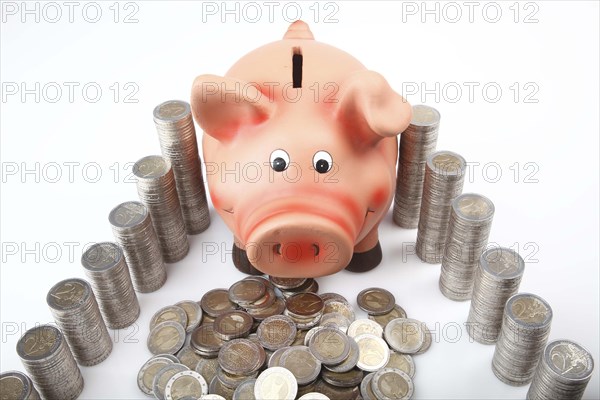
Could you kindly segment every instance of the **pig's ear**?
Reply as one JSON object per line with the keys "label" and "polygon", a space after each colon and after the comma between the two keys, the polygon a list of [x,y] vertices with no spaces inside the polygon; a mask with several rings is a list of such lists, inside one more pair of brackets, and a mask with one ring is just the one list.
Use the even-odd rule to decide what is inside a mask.
{"label": "pig's ear", "polygon": [[235,79],[213,75],[201,75],[196,78],[193,84],[191,98],[191,104],[193,116],[205,133],[222,142],[226,142],[232,139],[242,127],[260,124],[269,118],[272,113],[273,105],[269,101],[268,97],[263,95],[255,86]]}
{"label": "pig's ear", "polygon": [[404,131],[410,123],[412,115],[412,108],[407,101],[393,90],[385,79],[380,74],[373,71],[364,70],[354,73],[342,83],[339,91],[337,109],[337,116],[344,125],[355,135],[358,142],[367,142],[374,143],[385,137],[392,137]]}

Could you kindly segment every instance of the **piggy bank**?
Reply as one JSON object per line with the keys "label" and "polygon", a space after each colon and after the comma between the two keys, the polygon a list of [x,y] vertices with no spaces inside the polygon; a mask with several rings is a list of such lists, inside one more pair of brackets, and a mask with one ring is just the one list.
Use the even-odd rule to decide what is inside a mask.
{"label": "piggy bank", "polygon": [[407,101],[394,91],[381,75],[366,68],[348,53],[315,40],[307,24],[297,20],[289,28],[282,39],[263,46],[242,57],[224,76],[200,75],[193,82],[191,102],[194,119],[204,132],[202,144],[209,191],[213,205],[233,234],[233,262],[238,269],[249,274],[264,273],[279,277],[315,277],[331,274],[344,269],[357,272],[370,270],[381,262],[382,253],[378,238],[378,225],[389,209],[393,196],[396,177],[397,137],[410,123],[412,110]]}

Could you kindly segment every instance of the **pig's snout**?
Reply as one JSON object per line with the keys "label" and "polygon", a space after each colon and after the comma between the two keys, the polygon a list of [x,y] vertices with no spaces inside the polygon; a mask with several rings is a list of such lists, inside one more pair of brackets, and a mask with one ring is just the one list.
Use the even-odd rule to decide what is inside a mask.
{"label": "pig's snout", "polygon": [[282,277],[311,277],[332,274],[346,267],[350,261],[353,253],[354,241],[350,234],[334,221],[322,216],[298,213],[275,216],[261,223],[251,234],[246,244],[246,252],[251,263],[261,271],[271,275]]}

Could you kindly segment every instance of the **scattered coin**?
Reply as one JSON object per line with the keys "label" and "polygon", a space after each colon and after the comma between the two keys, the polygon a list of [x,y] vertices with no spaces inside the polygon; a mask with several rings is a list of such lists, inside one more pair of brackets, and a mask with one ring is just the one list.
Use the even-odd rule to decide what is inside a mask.
{"label": "scattered coin", "polygon": [[324,381],[334,386],[339,387],[355,387],[359,385],[362,381],[364,375],[363,371],[357,368],[354,368],[345,372],[334,372],[327,369],[324,369],[321,376]]}
{"label": "scattered coin", "polygon": [[155,313],[151,319],[150,324],[150,330],[154,329],[157,325],[163,322],[170,321],[176,322],[186,329],[188,323],[187,315],[184,309],[178,306],[173,305],[169,305],[160,309]]}
{"label": "scattered coin", "polygon": [[422,322],[413,319],[403,318],[397,318],[388,323],[384,331],[384,336],[391,348],[398,352],[406,354],[413,354],[419,352],[425,341],[425,334],[422,328]]}
{"label": "scattered coin", "polygon": [[316,317],[322,314],[324,306],[324,302],[317,294],[308,292],[298,293],[291,296],[286,299],[286,306],[290,316],[301,319],[307,319]]}
{"label": "scattered coin", "polygon": [[235,339],[225,343],[219,352],[218,358],[220,367],[226,372],[236,375],[249,375],[259,370],[265,362],[266,355],[264,350],[261,346],[250,340],[246,339]]}
{"label": "scattered coin", "polygon": [[204,378],[198,373],[194,371],[181,371],[172,376],[165,387],[165,400],[174,400],[181,399],[185,397],[198,398],[207,394],[208,394],[208,386]]}
{"label": "scattered coin", "polygon": [[412,378],[414,377],[415,371],[415,365],[412,356],[407,354],[402,354],[394,351],[390,351],[390,358],[388,362],[385,366],[387,368],[395,368],[400,370],[404,372]]}
{"label": "scattered coin", "polygon": [[380,324],[372,320],[368,319],[358,319],[351,323],[347,331],[348,336],[353,337],[364,333],[368,333],[372,334],[376,336],[382,337],[383,333],[383,329]]}
{"label": "scattered coin", "polygon": [[164,366],[157,372],[153,380],[152,387],[152,391],[154,395],[157,399],[164,399],[166,386],[168,382],[172,376],[179,372],[188,370],[189,368],[182,364],[177,363],[173,363]]}
{"label": "scattered coin", "polygon": [[284,351],[281,355],[278,365],[287,369],[293,373],[299,385],[306,385],[316,380],[316,379],[321,371],[321,363],[311,352],[307,346],[293,346]]}
{"label": "scattered coin", "polygon": [[175,354],[181,349],[185,342],[186,336],[185,331],[182,325],[176,322],[171,321],[167,321],[159,324],[151,331],[147,341],[148,348],[152,354]]}
{"label": "scattered coin", "polygon": [[257,333],[259,341],[264,348],[269,350],[274,351],[282,347],[289,346],[295,340],[297,329],[292,319],[283,315],[276,315],[267,318],[261,322],[257,330]]}
{"label": "scattered coin", "polygon": [[215,318],[224,313],[230,311],[236,310],[237,306],[229,300],[228,290],[224,289],[214,289],[206,293],[205,293],[200,302],[203,312],[214,318]]}
{"label": "scattered coin", "polygon": [[215,334],[213,324],[202,324],[194,330],[191,334],[190,344],[195,351],[204,357],[211,358],[217,357],[219,351],[225,342]]}
{"label": "scattered coin", "polygon": [[244,311],[234,310],[236,311],[229,311],[222,314],[217,317],[214,322],[214,329],[215,335],[224,340],[229,340],[248,336],[252,329],[253,325],[253,317]]}
{"label": "scattered coin", "polygon": [[0,391],[3,400],[19,399],[20,400],[40,400],[39,394],[35,388],[33,383],[28,376],[18,371],[10,371],[0,374]]}
{"label": "scattered coin", "polygon": [[411,377],[399,369],[391,368],[383,368],[376,372],[372,379],[371,385],[373,392],[378,399],[409,399],[412,397],[414,390],[414,386]]}
{"label": "scattered coin", "polygon": [[358,345],[359,349],[359,359],[357,363],[357,367],[366,372],[374,372],[384,367],[389,360],[390,352],[388,345],[382,338],[371,334],[363,334],[355,337],[354,339]]}
{"label": "scattered coin", "polygon": [[310,338],[308,347],[314,356],[325,365],[335,365],[340,363],[348,357],[351,347],[349,338],[342,332],[339,329],[331,327],[324,327],[324,328],[315,332],[314,335]]}
{"label": "scattered coin", "polygon": [[394,319],[399,318],[407,318],[407,314],[403,308],[396,304],[395,304],[392,310],[386,314],[378,315],[369,315],[368,318],[380,324],[384,329],[388,322]]}
{"label": "scattered coin", "polygon": [[359,349],[358,345],[354,339],[349,339],[350,347],[350,351],[348,355],[345,360],[340,363],[336,365],[325,365],[325,368],[330,371],[338,373],[342,373],[347,372],[353,369],[357,365],[359,357]]}
{"label": "scattered coin", "polygon": [[165,366],[178,362],[178,360],[165,357],[164,355],[156,355],[148,360],[140,369],[138,373],[137,381],[139,389],[145,394],[149,396],[153,396],[153,386],[154,378],[158,372]]}
{"label": "scattered coin", "polygon": [[254,395],[254,391],[256,379],[248,379],[243,382],[238,386],[233,394],[232,400],[256,400],[256,397]]}
{"label": "scattered coin", "polygon": [[254,394],[257,399],[267,399],[290,400],[294,400],[298,390],[298,385],[295,377],[290,371],[282,367],[273,367],[265,370],[259,375],[255,384],[255,389]]}
{"label": "scattered coin", "polygon": [[382,315],[388,313],[393,310],[395,303],[395,299],[392,293],[382,288],[368,288],[360,292],[357,297],[358,306],[364,311],[371,315]]}
{"label": "scattered coin", "polygon": [[195,369],[194,370],[199,373],[204,377],[207,382],[211,381],[216,375],[217,371],[219,368],[219,363],[217,358],[204,358],[199,361]]}
{"label": "scattered coin", "polygon": [[198,326],[202,320],[203,314],[202,309],[198,303],[190,300],[185,300],[177,303],[174,305],[181,308],[185,311],[187,318],[186,332],[190,332]]}

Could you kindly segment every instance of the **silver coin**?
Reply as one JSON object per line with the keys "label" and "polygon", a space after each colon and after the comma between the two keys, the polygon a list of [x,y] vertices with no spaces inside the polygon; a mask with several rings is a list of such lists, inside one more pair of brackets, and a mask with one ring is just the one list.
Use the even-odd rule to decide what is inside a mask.
{"label": "silver coin", "polygon": [[256,400],[254,394],[254,390],[256,379],[248,379],[243,382],[238,386],[233,394],[232,400]]}
{"label": "silver coin", "polygon": [[321,371],[321,363],[311,352],[307,346],[294,346],[289,348],[284,352],[281,355],[278,365],[287,369],[293,373],[299,385],[306,385],[314,381],[318,376]]}
{"label": "silver coin", "polygon": [[259,375],[255,384],[255,389],[254,394],[257,399],[267,399],[290,400],[294,400],[298,390],[298,386],[295,376],[288,370],[281,367],[273,367],[265,370]]}
{"label": "silver coin", "polygon": [[217,371],[219,368],[219,363],[217,358],[213,358],[209,359],[203,358],[205,359],[200,360],[194,370],[199,373],[204,377],[207,382],[210,382],[216,375]]}
{"label": "silver coin", "polygon": [[314,356],[325,365],[335,365],[340,363],[348,357],[351,348],[350,341],[351,339],[337,328],[330,327],[326,327],[323,329],[318,331],[310,338],[308,347]]}
{"label": "silver coin", "polygon": [[390,351],[390,358],[388,362],[385,367],[388,368],[396,368],[404,372],[412,378],[414,377],[415,371],[415,365],[413,359],[411,355],[398,353],[394,351]]}
{"label": "silver coin", "polygon": [[370,373],[365,375],[361,383],[360,388],[360,392],[363,399],[364,400],[378,400],[374,393],[372,389],[372,380],[376,372],[372,372]]}
{"label": "silver coin", "polygon": [[177,302],[175,305],[181,308],[185,311],[187,318],[186,332],[190,332],[198,326],[202,320],[203,314],[202,310],[200,306],[197,302],[189,300]]}
{"label": "silver coin", "polygon": [[395,304],[393,309],[388,313],[380,315],[369,315],[368,318],[380,324],[384,329],[388,322],[394,319],[399,318],[407,318],[407,314],[405,310],[401,307],[399,305]]}
{"label": "silver coin", "polygon": [[172,355],[168,355],[168,357],[163,354],[160,355],[157,355],[149,359],[141,368],[138,373],[137,380],[138,386],[141,391],[145,394],[149,396],[153,396],[153,384],[155,375],[165,366],[179,361],[171,359]]}
{"label": "silver coin", "polygon": [[395,300],[393,294],[385,289],[379,288],[369,288],[361,291],[357,297],[357,301],[359,308],[371,315],[380,315],[388,313],[394,308]]}
{"label": "silver coin", "polygon": [[154,329],[160,323],[168,321],[172,321],[180,324],[183,328],[187,328],[187,315],[184,309],[178,306],[171,305],[162,308],[155,313],[151,319],[150,324],[150,330]]}
{"label": "silver coin", "polygon": [[163,367],[158,371],[154,377],[152,387],[152,391],[155,397],[158,399],[164,400],[165,396],[165,392],[166,386],[171,377],[179,372],[189,370],[187,366],[177,363],[172,363],[174,364],[169,364]]}
{"label": "silver coin", "polygon": [[198,373],[194,371],[181,371],[170,378],[165,388],[165,400],[175,400],[183,398],[187,396],[197,398],[208,394],[208,385],[204,378]]}
{"label": "silver coin", "polygon": [[385,339],[392,349],[398,352],[406,354],[413,354],[419,351],[423,345],[425,340],[425,336],[421,322],[413,319],[403,318],[398,318],[389,322],[386,326],[384,332]]}
{"label": "silver coin", "polygon": [[7,371],[0,374],[0,391],[3,400],[17,399],[28,400],[39,400],[40,397],[31,380],[28,376],[18,371]]}
{"label": "silver coin", "polygon": [[327,396],[321,393],[315,392],[310,392],[305,394],[298,398],[298,400],[329,400],[331,399]]}
{"label": "silver coin", "polygon": [[330,312],[332,313],[323,314],[319,321],[319,326],[329,326],[334,327],[338,329],[344,333],[347,333],[348,328],[351,324],[350,320],[340,313],[336,312]]}
{"label": "silver coin", "polygon": [[411,377],[399,369],[391,368],[383,368],[375,373],[372,380],[371,385],[373,392],[378,399],[410,399],[414,392],[414,386]]}
{"label": "silver coin", "polygon": [[182,325],[173,321],[167,321],[159,324],[151,331],[148,337],[147,344],[148,348],[152,354],[161,354],[165,353],[170,354],[175,354],[183,347],[186,337],[185,331]]}
{"label": "silver coin", "polygon": [[220,367],[226,372],[236,375],[249,375],[259,370],[265,362],[266,355],[264,350],[261,346],[250,340],[246,339],[235,339],[225,343],[219,352],[218,358]]}
{"label": "silver coin", "polygon": [[347,372],[353,369],[357,365],[359,357],[359,353],[360,351],[358,345],[352,337],[349,341],[350,345],[350,351],[347,357],[340,363],[336,365],[325,365],[325,368],[330,371],[338,373],[342,373]]}
{"label": "silver coin", "polygon": [[366,319],[358,319],[351,323],[347,331],[348,337],[354,337],[361,334],[365,333],[369,333],[377,336],[382,337],[383,333],[383,328],[376,322],[372,320]]}
{"label": "silver coin", "polygon": [[198,354],[192,348],[190,344],[185,344],[182,348],[176,355],[176,356],[180,363],[186,366],[190,369],[195,369],[199,361],[203,358]]}
{"label": "silver coin", "polygon": [[258,339],[262,346],[266,349],[274,351],[282,347],[290,346],[295,339],[297,330],[296,326],[293,321],[289,317],[281,315],[276,315],[267,318],[261,322],[257,330]]}
{"label": "silver coin", "polygon": [[386,342],[381,338],[371,334],[364,334],[356,336],[354,339],[359,347],[359,359],[357,363],[357,367],[364,371],[371,372],[377,371],[385,366],[389,360],[390,355],[390,351]]}

